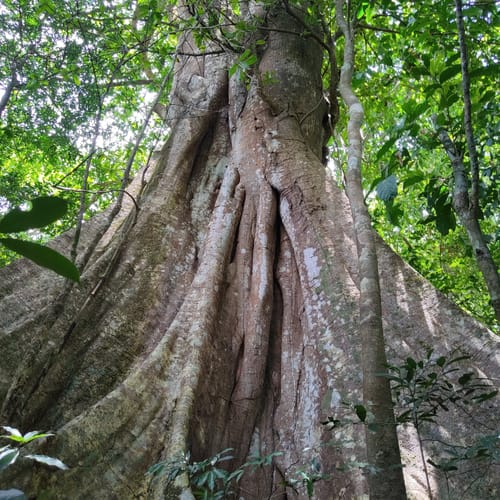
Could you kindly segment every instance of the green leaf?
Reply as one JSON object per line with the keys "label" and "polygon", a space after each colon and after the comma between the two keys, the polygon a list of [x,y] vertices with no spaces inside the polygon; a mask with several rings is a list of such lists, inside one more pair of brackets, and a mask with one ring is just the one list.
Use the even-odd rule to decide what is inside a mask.
{"label": "green leaf", "polygon": [[21,438],[22,436],[21,432],[17,429],[12,427],[6,426],[2,426],[2,428],[8,432],[12,436],[17,436]]}
{"label": "green leaf", "polygon": [[307,482],[306,480],[307,493],[309,498],[313,498],[312,497],[314,493],[314,486],[313,481],[309,480]]}
{"label": "green leaf", "polygon": [[230,67],[228,71],[229,77],[231,77],[236,73],[239,68],[238,63],[235,63]]}
{"label": "green leaf", "polygon": [[19,455],[19,449],[8,447],[3,449],[0,453],[0,471],[5,469],[16,461]]}
{"label": "green leaf", "polygon": [[47,465],[51,466],[56,467],[62,470],[66,470],[70,468],[66,465],[60,460],[56,458],[51,457],[44,455],[26,455],[26,458],[28,458]]}
{"label": "green leaf", "polygon": [[496,77],[499,73],[500,69],[500,65],[498,64],[492,64],[490,65],[485,67],[481,67],[470,71],[470,77],[472,78],[480,76],[491,76]]}
{"label": "green leaf", "polygon": [[439,80],[441,84],[449,80],[461,72],[461,66],[460,64],[457,64],[450,66],[443,70],[439,76]]}
{"label": "green leaf", "polygon": [[393,146],[397,139],[397,137],[392,137],[384,143],[384,144],[378,152],[376,156],[376,161],[380,160],[384,155],[384,154],[388,152],[391,147]]}
{"label": "green leaf", "polygon": [[406,362],[407,367],[414,370],[417,366],[417,362],[411,357],[407,357]]}
{"label": "green leaf", "polygon": [[56,251],[48,247],[32,242],[11,238],[0,238],[0,243],[11,250],[31,260],[41,266],[50,269],[58,274],[79,283],[80,279],[78,270],[72,262]]}
{"label": "green leaf", "polygon": [[363,422],[366,420],[367,412],[366,408],[362,405],[355,405],[354,407],[356,414],[362,423]]}
{"label": "green leaf", "polygon": [[436,360],[436,364],[441,367],[443,367],[444,366],[446,362],[446,359],[443,355]]}
{"label": "green leaf", "polygon": [[472,378],[474,374],[474,373],[469,372],[462,375],[458,380],[459,384],[464,385],[468,383]]}
{"label": "green leaf", "polygon": [[425,176],[421,173],[415,173],[417,174],[412,174],[407,177],[403,182],[404,189],[405,189],[421,182],[425,180]]}
{"label": "green leaf", "polygon": [[408,367],[406,375],[406,381],[410,382],[414,377],[415,373],[415,370],[413,368],[409,367]]}
{"label": "green leaf", "polygon": [[412,410],[407,410],[400,414],[396,419],[398,423],[405,423],[409,421],[411,421],[412,414]]}
{"label": "green leaf", "polygon": [[377,195],[381,200],[386,201],[392,200],[397,194],[397,179],[395,175],[391,175],[385,179],[378,184],[376,188]]}
{"label": "green leaf", "polygon": [[10,432],[10,435],[4,435],[0,436],[2,438],[8,439],[20,443],[25,444],[30,442],[34,440],[49,436],[53,436],[55,434],[47,433],[40,433],[40,431],[33,431],[29,432],[23,436],[21,434],[17,429],[5,426],[3,428],[9,432]]}
{"label": "green leaf", "polygon": [[498,395],[498,390],[495,390],[488,393],[481,394],[480,396],[477,396],[473,398],[476,401],[480,403],[486,401],[495,397]]}
{"label": "green leaf", "polygon": [[43,227],[61,218],[67,212],[67,201],[61,198],[48,196],[31,199],[31,209],[26,211],[16,208],[8,212],[0,221],[0,232],[7,233],[26,231],[30,229]]}
{"label": "green leaf", "polygon": [[395,204],[392,199],[384,202],[385,206],[386,214],[388,221],[395,226],[400,226],[400,220],[404,213],[402,209],[400,204]]}
{"label": "green leaf", "polygon": [[436,227],[440,233],[444,236],[448,234],[451,231],[455,230],[456,226],[456,218],[452,208],[451,204],[447,203],[443,205],[435,205],[436,213]]}

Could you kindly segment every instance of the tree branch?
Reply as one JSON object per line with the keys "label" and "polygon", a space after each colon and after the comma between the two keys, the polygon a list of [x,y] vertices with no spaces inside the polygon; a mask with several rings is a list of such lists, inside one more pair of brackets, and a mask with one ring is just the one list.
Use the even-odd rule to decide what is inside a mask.
{"label": "tree branch", "polygon": [[455,0],[455,5],[457,26],[460,49],[462,78],[462,87],[464,106],[464,125],[469,157],[471,172],[471,185],[470,200],[471,208],[475,217],[479,217],[479,168],[477,151],[473,132],[472,121],[470,87],[470,77],[468,67],[468,56],[461,0]]}

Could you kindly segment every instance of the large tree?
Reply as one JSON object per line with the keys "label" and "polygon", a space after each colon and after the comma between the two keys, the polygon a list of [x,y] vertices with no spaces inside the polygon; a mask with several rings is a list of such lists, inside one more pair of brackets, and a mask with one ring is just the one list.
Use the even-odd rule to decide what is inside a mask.
{"label": "large tree", "polygon": [[[308,472],[317,498],[399,498],[432,494],[453,497],[457,488],[472,498],[495,496],[495,471],[425,477],[422,457],[436,460],[452,445],[471,450],[481,438],[494,432],[495,409],[474,404],[461,412],[461,395],[451,401],[438,392],[451,417],[424,425],[398,427],[399,449],[384,360],[396,367],[406,363],[405,381],[411,379],[412,360],[425,360],[431,346],[436,351],[426,361],[442,366],[463,350],[470,357],[463,369],[474,367],[474,376],[493,379],[498,372],[497,341],[491,332],[455,307],[377,238],[368,225],[360,181],[362,108],[352,88],[353,54],[352,12],[337,1],[337,34],[326,31],[313,9],[287,2],[228,2],[210,2],[211,10],[189,2],[166,11],[186,21],[175,55],[174,78],[166,117],[170,134],[154,165],[143,170],[128,190],[135,200],[125,199],[119,211],[111,209],[83,224],[78,244],[81,284],[72,285],[22,259],[2,270],[0,391],[3,423],[24,429],[53,429],[58,435],[43,445],[43,450],[62,459],[71,469],[56,473],[26,466],[5,477],[6,482],[41,498],[192,498],[187,474],[170,481],[166,474],[153,477],[144,473],[159,460],[180,462],[187,452],[198,461],[230,447],[235,458],[228,465],[235,469],[251,456],[277,452],[270,466],[245,472],[240,483],[240,498],[285,498]],[[348,121],[347,194],[339,188],[325,157],[325,146],[339,117],[337,83]],[[324,95],[325,52],[331,69],[329,100]],[[67,232],[54,243],[60,249],[68,248],[73,234]],[[207,38],[198,35],[211,24],[220,27]]]}

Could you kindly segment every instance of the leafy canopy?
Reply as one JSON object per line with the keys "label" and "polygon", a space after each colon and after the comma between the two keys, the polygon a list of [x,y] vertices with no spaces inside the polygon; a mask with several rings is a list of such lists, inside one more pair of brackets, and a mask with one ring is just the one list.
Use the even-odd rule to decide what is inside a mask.
{"label": "leafy canopy", "polygon": [[[66,214],[42,230],[29,230],[29,237],[43,242],[100,211],[124,191],[129,176],[147,161],[149,152],[169,131],[163,119],[155,115],[147,121],[147,109],[161,90],[156,111],[168,105],[169,77],[179,36],[190,32],[198,44],[235,55],[231,75],[242,77],[258,62],[259,45],[265,45],[265,36],[255,36],[259,18],[245,19],[238,0],[219,3],[207,0],[185,2],[191,16],[181,18],[175,0],[40,0],[5,0],[0,7],[0,106],[0,213],[31,199],[63,194],[69,206]],[[446,128],[468,163],[463,122],[460,57],[453,1],[401,2],[397,0],[349,1],[348,12],[355,30],[357,47],[354,86],[365,107],[364,188],[376,229],[407,261],[472,314],[495,327],[489,299],[466,236],[452,207],[452,173],[450,163],[437,136],[433,121]],[[499,104],[495,98],[498,86],[499,15],[494,0],[474,0],[464,3],[464,18],[469,51],[473,121],[480,161],[480,223],[496,263],[500,258],[499,171]],[[302,36],[321,36],[325,47],[337,47],[325,53],[324,94],[334,98],[328,87],[335,82],[334,58],[340,61],[343,41],[336,34],[333,1],[266,0],[263,5],[293,6],[302,11],[305,24]],[[344,109],[329,145],[334,162],[340,166],[345,156],[346,113]],[[7,263],[13,256],[4,250],[0,262]]]}

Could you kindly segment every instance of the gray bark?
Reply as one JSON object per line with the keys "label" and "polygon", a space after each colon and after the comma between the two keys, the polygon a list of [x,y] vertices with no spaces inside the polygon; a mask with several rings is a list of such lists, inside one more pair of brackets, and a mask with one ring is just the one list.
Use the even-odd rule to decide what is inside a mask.
{"label": "gray bark", "polygon": [[363,382],[363,406],[372,416],[376,429],[366,428],[366,449],[367,461],[380,472],[368,475],[369,496],[375,500],[401,499],[406,498],[406,494],[389,380],[383,328],[381,294],[375,236],[362,188],[362,166],[363,148],[361,132],[364,116],[363,106],[352,88],[352,79],[355,63],[353,31],[349,20],[344,19],[344,0],[337,0],[336,7],[337,23],[342,31],[344,42],[343,62],[340,76],[339,91],[348,108],[349,118],[347,129],[348,141],[348,150],[346,180],[346,192],[350,203],[358,254],[358,279],[360,292],[359,315],[359,325],[361,341]]}

